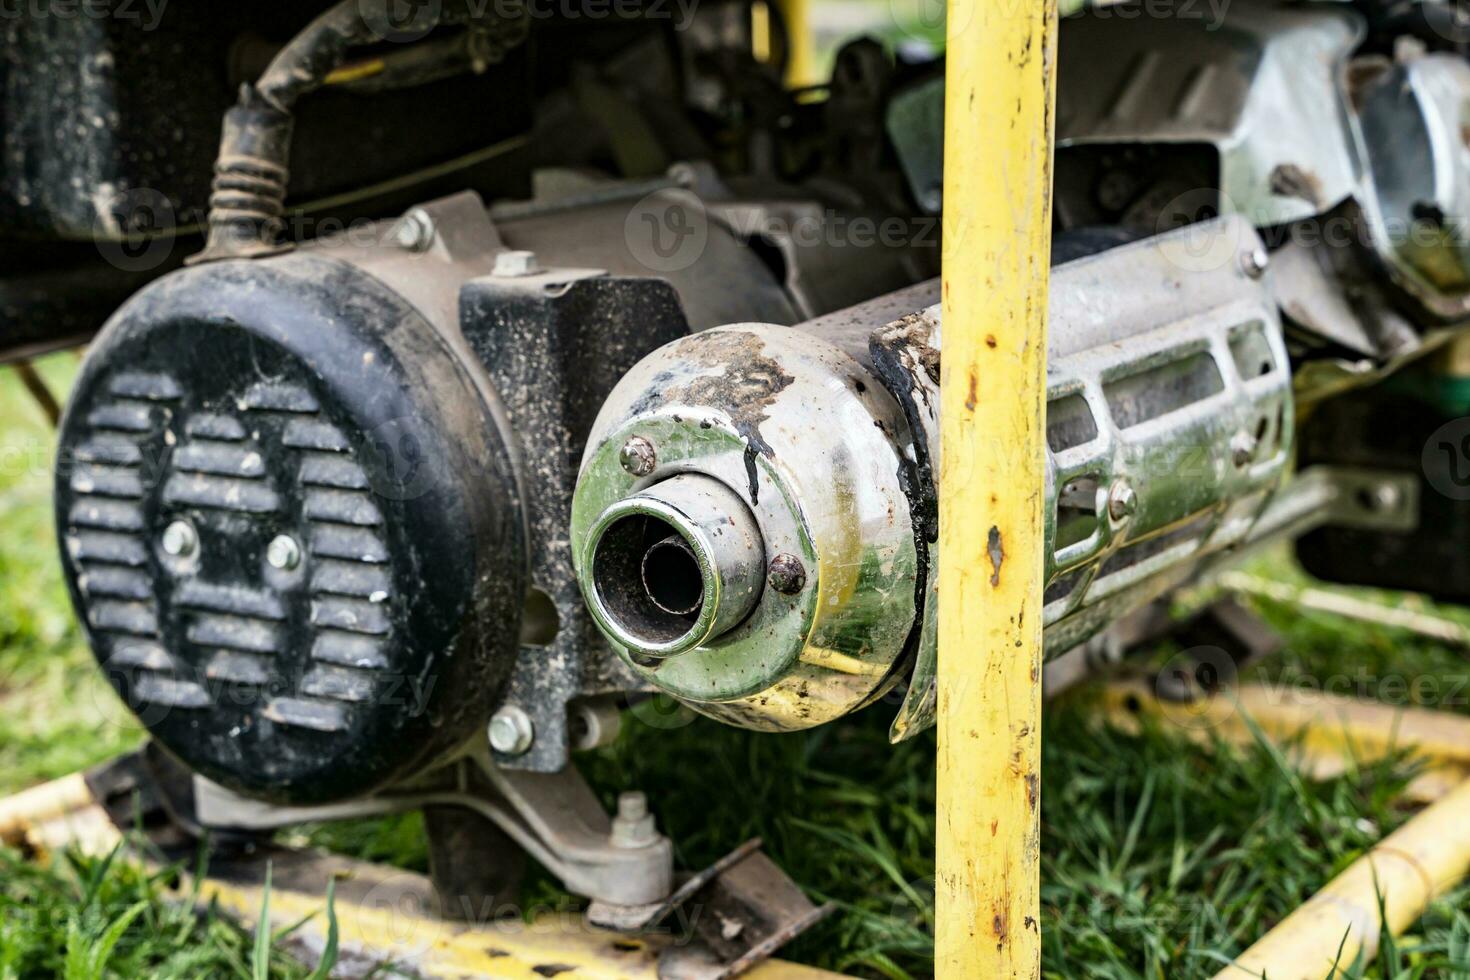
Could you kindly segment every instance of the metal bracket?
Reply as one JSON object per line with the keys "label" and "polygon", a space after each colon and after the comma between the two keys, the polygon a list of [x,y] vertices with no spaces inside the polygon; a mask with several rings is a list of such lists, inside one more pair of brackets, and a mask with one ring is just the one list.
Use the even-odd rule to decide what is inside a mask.
{"label": "metal bracket", "polygon": [[194,779],[195,816],[201,826],[237,831],[270,829],[308,821],[339,820],[433,806],[461,806],[483,815],[562,882],[569,891],[615,906],[641,906],[661,901],[673,889],[673,855],[670,841],[646,825],[644,834],[630,836],[606,813],[579,772],[571,766],[553,774],[505,770],[493,765],[487,749],[479,750],[406,786],[379,795],[322,807],[283,807],[243,797],[198,775]]}
{"label": "metal bracket", "polygon": [[660,931],[675,913],[688,907],[696,913],[682,918],[694,941],[668,950],[660,964],[659,980],[726,980],[744,973],[833,912],[835,904],[814,905],[780,868],[760,851],[762,841],[758,838],[748,841],[701,872],[691,875],[663,902],[641,910],[611,908],[596,902],[587,910],[587,920],[605,928],[642,932]]}

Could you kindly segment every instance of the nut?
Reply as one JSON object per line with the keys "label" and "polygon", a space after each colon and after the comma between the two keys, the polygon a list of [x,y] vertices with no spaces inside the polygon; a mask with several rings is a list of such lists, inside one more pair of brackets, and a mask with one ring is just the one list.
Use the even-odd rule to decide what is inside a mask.
{"label": "nut", "polygon": [[804,588],[806,581],[806,572],[800,560],[792,555],[783,553],[773,558],[768,573],[768,582],[775,591],[789,596],[798,593]]}
{"label": "nut", "polygon": [[1108,512],[1113,521],[1122,521],[1134,514],[1137,509],[1137,494],[1133,487],[1124,481],[1117,481],[1110,490],[1108,502]]}
{"label": "nut", "polygon": [[658,837],[654,816],[648,811],[646,795],[641,792],[632,791],[622,793],[619,797],[617,814],[612,822],[611,841],[614,847],[633,849],[644,847],[656,841]]}
{"label": "nut", "polygon": [[274,568],[288,571],[297,568],[300,564],[302,555],[300,546],[295,539],[288,535],[282,534],[274,538],[268,545],[266,553],[267,562]]}
{"label": "nut", "polygon": [[511,250],[498,253],[495,257],[493,269],[493,275],[503,277],[522,277],[532,275],[542,271],[534,252],[522,250]]}
{"label": "nut", "polygon": [[433,222],[428,213],[420,208],[414,208],[403,215],[392,229],[392,239],[395,244],[408,251],[419,252],[427,250],[433,243],[436,233]]}
{"label": "nut", "polygon": [[198,545],[197,533],[191,524],[184,520],[176,520],[169,524],[165,529],[161,537],[161,547],[166,554],[177,557],[185,557],[194,553]]}
{"label": "nut", "polygon": [[529,750],[534,740],[534,724],[525,711],[517,706],[511,705],[497,711],[490,722],[488,736],[492,749],[503,755],[521,755]]}
{"label": "nut", "polygon": [[655,468],[657,460],[655,448],[651,442],[640,436],[632,436],[622,447],[619,458],[623,469],[633,476],[641,477],[648,476]]}

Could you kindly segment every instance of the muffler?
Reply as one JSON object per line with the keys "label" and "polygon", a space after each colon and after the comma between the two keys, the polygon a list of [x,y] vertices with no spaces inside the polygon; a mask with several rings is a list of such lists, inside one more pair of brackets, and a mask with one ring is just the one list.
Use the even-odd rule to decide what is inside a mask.
{"label": "muffler", "polygon": [[[573,504],[572,543],[579,582],[597,623],[623,659],[648,682],[710,716],[760,730],[804,729],[858,709],[906,678],[910,689],[893,734],[903,738],[933,721],[938,384],[942,360],[937,283],[927,283],[792,328],[754,323],[724,327],[676,340],[648,356],[616,386],[593,428]],[[1246,542],[1286,470],[1294,427],[1290,369],[1259,238],[1244,220],[1230,216],[1070,262],[1053,273],[1049,346],[1045,625],[1048,656],[1073,648],[1125,612],[1184,582],[1206,557]],[[975,398],[1009,397],[977,381]]]}

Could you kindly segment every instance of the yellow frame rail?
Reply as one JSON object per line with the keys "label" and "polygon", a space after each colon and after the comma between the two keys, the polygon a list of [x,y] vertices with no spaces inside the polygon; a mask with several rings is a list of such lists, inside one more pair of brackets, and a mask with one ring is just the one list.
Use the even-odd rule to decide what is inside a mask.
{"label": "yellow frame rail", "polygon": [[943,349],[939,576],[938,771],[936,865],[936,974],[941,978],[1036,978],[1040,976],[1040,760],[1044,433],[1047,292],[1049,273],[1057,0],[950,0],[948,8],[943,235]]}

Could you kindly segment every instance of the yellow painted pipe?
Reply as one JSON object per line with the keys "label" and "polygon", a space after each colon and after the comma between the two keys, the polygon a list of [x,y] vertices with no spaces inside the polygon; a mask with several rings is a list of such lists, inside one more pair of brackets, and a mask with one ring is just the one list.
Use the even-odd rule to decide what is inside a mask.
{"label": "yellow painted pipe", "polygon": [[94,803],[93,795],[82,774],[76,773],[25,790],[0,800],[0,842],[15,843],[23,839],[28,829],[34,824],[48,821]]}
{"label": "yellow painted pipe", "polygon": [[[1242,980],[1267,976],[1272,980],[1321,980],[1332,972],[1334,965],[1343,970],[1362,952],[1369,962],[1377,954],[1383,924],[1396,936],[1418,920],[1432,899],[1470,873],[1470,828],[1466,828],[1465,813],[1470,810],[1470,784],[1469,780],[1420,813],[1353,864],[1217,975],[1215,980]],[[1382,917],[1378,906],[1380,893],[1383,901]]]}
{"label": "yellow painted pipe", "polygon": [[787,63],[785,73],[785,84],[791,88],[801,88],[819,84],[818,67],[811,21],[811,0],[776,0],[786,32]]}
{"label": "yellow painted pipe", "polygon": [[1211,698],[1186,703],[1158,700],[1149,684],[1136,680],[1108,682],[1100,687],[1102,715],[1116,726],[1132,732],[1143,717],[1204,744],[1218,737],[1237,745],[1253,745],[1259,732],[1280,747],[1291,749],[1290,760],[1300,771],[1315,778],[1332,778],[1352,766],[1376,761],[1393,752],[1408,751],[1425,763],[1425,770],[1406,788],[1405,797],[1420,804],[1437,801],[1470,776],[1470,717],[1431,709],[1397,706],[1316,690],[1306,690],[1287,685],[1243,685]]}
{"label": "yellow painted pipe", "polygon": [[1045,342],[1050,242],[1056,0],[1022,3],[951,0],[948,9],[944,188],[942,430],[940,497],[936,973],[943,980],[1040,977],[1039,838]]}

